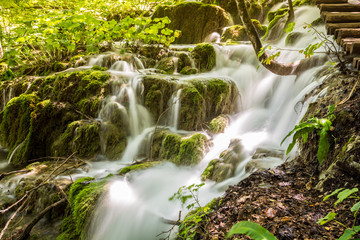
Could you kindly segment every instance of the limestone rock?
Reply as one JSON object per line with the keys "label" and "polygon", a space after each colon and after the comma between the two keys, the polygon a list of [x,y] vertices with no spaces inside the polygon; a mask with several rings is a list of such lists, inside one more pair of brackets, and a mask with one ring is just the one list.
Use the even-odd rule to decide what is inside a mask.
{"label": "limestone rock", "polygon": [[221,8],[217,6],[213,5],[196,2],[185,2],[175,5],[160,5],[155,11],[152,18],[161,18],[167,16],[171,21],[169,28],[173,30],[181,30],[181,36],[174,43],[181,44],[190,44],[203,42],[208,35],[214,32],[221,33],[223,27],[227,26],[230,20],[225,11]]}

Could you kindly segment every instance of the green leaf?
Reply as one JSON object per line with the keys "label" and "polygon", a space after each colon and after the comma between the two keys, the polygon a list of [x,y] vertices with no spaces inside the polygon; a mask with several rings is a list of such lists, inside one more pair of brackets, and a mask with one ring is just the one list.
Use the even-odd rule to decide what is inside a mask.
{"label": "green leaf", "polygon": [[321,164],[322,162],[326,157],[328,153],[330,146],[328,138],[327,130],[324,127],[320,132],[319,146],[318,147],[317,155],[319,163]]}
{"label": "green leaf", "polygon": [[345,188],[340,188],[333,191],[333,192],[327,195],[323,198],[323,201],[325,201],[330,197],[337,194]]}
{"label": "green leaf", "polygon": [[335,207],[338,203],[340,203],[344,200],[346,199],[354,193],[358,192],[358,188],[355,188],[351,189],[346,189],[340,192],[337,196],[338,200],[334,203]]}
{"label": "green leaf", "polygon": [[335,218],[337,214],[333,212],[329,212],[325,217],[318,220],[317,223],[321,225],[323,225],[335,219]]}
{"label": "green leaf", "polygon": [[232,226],[232,227],[229,232],[228,231],[227,238],[228,238],[235,234],[245,234],[254,239],[255,240],[277,240],[277,238],[267,230],[261,226],[255,223],[247,221],[241,221]]}
{"label": "green leaf", "polygon": [[346,229],[342,235],[338,240],[347,240],[349,239],[358,232],[360,231],[360,226],[355,226],[355,227],[350,229]]}
{"label": "green leaf", "polygon": [[360,207],[360,201],[358,202],[352,206],[351,211],[351,212],[355,212],[355,214],[359,211]]}

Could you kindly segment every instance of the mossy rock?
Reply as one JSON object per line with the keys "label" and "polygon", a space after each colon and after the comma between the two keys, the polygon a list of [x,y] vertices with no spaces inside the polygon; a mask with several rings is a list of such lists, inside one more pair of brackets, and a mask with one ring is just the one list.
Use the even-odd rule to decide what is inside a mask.
{"label": "mossy rock", "polygon": [[167,57],[162,59],[156,64],[155,68],[163,71],[167,74],[172,74],[178,71],[179,59],[178,57]]}
{"label": "mossy rock", "polygon": [[293,2],[293,6],[296,7],[302,6],[305,5],[314,5],[314,1],[310,0],[296,0],[294,1]]}
{"label": "mossy rock", "polygon": [[196,2],[185,2],[175,5],[159,5],[153,14],[152,18],[157,18],[168,17],[171,21],[169,28],[173,30],[181,30],[181,36],[173,43],[180,44],[190,44],[203,42],[207,36],[214,32],[221,33],[223,27],[227,26],[229,24],[230,20],[225,11],[221,8],[217,6],[213,5]]}
{"label": "mossy rock", "polygon": [[160,158],[174,163],[178,165],[186,165],[184,166],[194,165],[198,164],[208,149],[208,141],[206,136],[202,134],[197,133],[190,136],[183,137],[177,134],[169,133],[164,139],[160,151]]}
{"label": "mossy rock", "polygon": [[59,72],[63,71],[67,69],[67,65],[66,64],[62,62],[57,61],[53,63],[50,67],[52,71]]}
{"label": "mossy rock", "polygon": [[270,40],[274,40],[278,38],[283,33],[286,22],[288,18],[288,9],[286,9],[286,11],[281,14],[276,14],[272,20],[270,21],[265,34],[263,37],[263,39]]}
{"label": "mossy rock", "polygon": [[189,85],[183,88],[180,97],[180,106],[179,129],[192,130],[201,129],[203,123],[207,122],[221,114],[231,114],[236,107],[236,100],[238,96],[238,92],[236,86],[231,80],[214,78],[195,78],[191,80]]}
{"label": "mossy rock", "polygon": [[78,156],[83,157],[91,157],[100,152],[100,136],[99,134],[100,122],[96,121],[89,121],[79,120],[68,124],[66,129],[64,133],[56,140],[52,146],[53,155],[58,156],[67,156],[75,152]]}
{"label": "mossy rock", "polygon": [[[204,0],[201,2],[209,4],[214,4],[219,6],[228,12],[231,16],[234,24],[241,24],[242,22],[239,15],[236,2],[235,0]],[[263,7],[261,1],[255,0],[245,0],[245,3],[249,14],[251,18],[256,19],[263,20]]]}
{"label": "mossy rock", "polygon": [[192,57],[193,58],[195,63],[195,67],[200,71],[198,72],[206,72],[211,70],[215,67],[216,63],[216,55],[215,48],[211,44],[205,43],[201,43],[196,46],[191,53]]}
{"label": "mossy rock", "polygon": [[78,67],[83,66],[87,64],[87,58],[89,57],[82,55],[77,55],[73,57],[72,57],[69,62],[68,65],[75,68],[76,67]]}
{"label": "mossy rock", "polygon": [[127,145],[127,134],[125,129],[121,128],[120,128],[116,125],[109,122],[103,122],[100,127],[100,133],[101,150],[104,155],[109,159],[116,159],[120,158],[124,151]]}
{"label": "mossy rock", "polygon": [[153,76],[149,75],[144,77],[142,82],[144,87],[144,94],[143,92],[144,100],[144,105],[154,117],[154,119],[158,119],[161,113],[163,113],[168,107],[168,103],[171,98],[172,94],[177,90],[179,84],[178,83],[177,78],[173,78],[168,76],[158,75]]}
{"label": "mossy rock", "polygon": [[221,161],[218,159],[214,159],[212,160],[211,160],[206,168],[201,175],[201,181],[205,181],[209,179],[212,179],[213,174],[214,170],[215,165]]}
{"label": "mossy rock", "polygon": [[149,168],[150,168],[161,163],[161,161],[153,161],[151,162],[145,162],[137,164],[132,165],[127,167],[122,168],[118,173],[118,175],[123,175],[136,171],[143,170]]}
{"label": "mossy rock", "polygon": [[[221,37],[221,41],[224,42],[231,40],[232,41],[249,41],[249,39],[246,32],[245,27],[241,25],[236,25],[226,28]],[[255,19],[252,19],[252,21],[260,37],[264,36],[264,35],[266,32],[267,27],[262,25],[261,25],[259,21]]]}
{"label": "mossy rock", "polygon": [[228,126],[229,122],[229,118],[226,116],[222,114],[215,118],[210,121],[209,130],[213,133],[219,133],[224,132],[225,128]]}
{"label": "mossy rock", "polygon": [[82,240],[86,239],[87,225],[95,208],[97,200],[98,200],[104,190],[106,180],[94,181],[94,178],[86,177],[77,180],[71,187],[69,193],[70,210],[70,214],[62,221],[61,234],[57,238],[57,240]]}
{"label": "mossy rock", "polygon": [[185,67],[181,69],[180,74],[187,75],[191,75],[196,74],[198,73],[198,69],[196,68],[194,68],[190,66],[185,66]]}
{"label": "mossy rock", "polygon": [[288,13],[289,11],[290,10],[286,7],[287,8],[282,8],[278,9],[275,11],[270,11],[267,16],[267,18],[269,22],[269,23],[277,16],[284,15],[284,13]]}

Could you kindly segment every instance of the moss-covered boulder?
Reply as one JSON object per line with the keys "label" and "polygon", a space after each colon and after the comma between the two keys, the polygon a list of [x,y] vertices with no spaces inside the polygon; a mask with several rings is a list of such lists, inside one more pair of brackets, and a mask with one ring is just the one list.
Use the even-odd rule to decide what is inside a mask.
{"label": "moss-covered boulder", "polygon": [[168,57],[162,59],[156,64],[155,68],[161,70],[165,72],[163,73],[170,74],[177,73],[179,68],[179,58],[177,57]]}
{"label": "moss-covered boulder", "polygon": [[217,117],[211,120],[209,126],[209,130],[213,133],[219,133],[224,132],[225,128],[228,126],[229,122],[229,118],[225,115],[222,114]]}
{"label": "moss-covered boulder", "polygon": [[121,128],[115,124],[108,122],[103,122],[100,127],[100,131],[101,151],[107,158],[112,159],[116,159],[120,157],[124,151],[127,145],[127,136],[126,129]]}
{"label": "moss-covered boulder", "polygon": [[160,158],[174,163],[178,165],[194,165],[200,162],[204,155],[208,149],[208,141],[206,136],[202,134],[197,133],[189,136],[182,137],[176,134],[169,133],[164,139],[161,146],[160,153]]}
{"label": "moss-covered boulder", "polygon": [[143,77],[144,93],[143,91],[144,101],[144,105],[157,120],[160,114],[164,112],[168,107],[169,100],[170,100],[172,95],[178,88],[178,78],[162,75],[149,75]]}
{"label": "moss-covered boulder", "polygon": [[[233,25],[235,26],[228,27],[225,29],[221,37],[221,41],[224,42],[231,40],[232,41],[248,41],[249,39],[246,32],[245,27],[241,25]],[[252,21],[260,37],[264,36],[268,27],[262,25],[261,24],[258,20],[254,19],[252,19]]]}
{"label": "moss-covered boulder", "polygon": [[69,193],[70,212],[68,216],[62,221],[61,232],[62,232],[57,238],[57,240],[80,240],[86,239],[87,225],[95,208],[96,203],[104,189],[105,183],[106,185],[106,180],[96,181],[92,181],[95,179],[88,177],[77,180],[71,187]]}
{"label": "moss-covered boulder", "polygon": [[[28,160],[41,157],[62,154],[67,155],[75,151],[81,156],[88,156],[92,155],[100,149],[97,146],[99,137],[97,133],[99,128],[98,124],[93,125],[85,124],[79,124],[82,126],[67,126],[72,122],[86,118],[97,117],[108,83],[109,76],[106,72],[89,70],[54,75],[44,78],[20,78],[10,82],[3,82],[1,86],[3,94],[8,92],[14,94],[9,102],[5,101],[3,103],[7,105],[0,114],[0,141],[1,145],[9,149],[9,153],[8,157],[14,165],[24,165]],[[55,142],[69,141],[64,144],[70,148],[59,147]],[[71,146],[65,144],[75,143]],[[72,138],[73,141],[68,140]]]}
{"label": "moss-covered boulder", "polygon": [[203,42],[208,35],[214,32],[222,33],[222,28],[228,25],[230,20],[225,11],[221,8],[217,6],[213,5],[196,2],[185,2],[175,5],[162,5],[158,6],[153,15],[152,18],[157,18],[168,17],[171,21],[169,28],[173,30],[181,30],[181,36],[174,43],[181,44],[187,44],[198,43]]}
{"label": "moss-covered boulder", "polygon": [[100,151],[100,136],[99,134],[100,122],[96,121],[91,121],[79,120],[68,124],[66,129],[54,143],[52,146],[52,151],[53,155],[58,156],[65,156],[74,153],[81,157],[89,157],[93,156]]}
{"label": "moss-covered boulder", "polygon": [[231,114],[236,107],[236,100],[238,96],[237,88],[231,80],[214,78],[195,78],[189,81],[189,85],[185,86],[182,91],[180,97],[180,106],[179,129],[192,130],[201,129],[203,123],[207,122],[221,114]]}
{"label": "moss-covered boulder", "polygon": [[200,71],[198,72],[206,72],[211,70],[215,67],[216,63],[216,55],[215,48],[211,44],[205,43],[201,43],[196,46],[191,53],[192,58],[193,58],[195,63],[195,67]]}
{"label": "moss-covered boulder", "polygon": [[220,154],[220,158],[210,161],[207,167],[204,171],[201,176],[202,181],[208,180],[212,180],[218,182],[224,181],[224,180],[233,176],[237,167],[245,158],[242,145],[241,140],[237,139],[232,139],[227,150]]}

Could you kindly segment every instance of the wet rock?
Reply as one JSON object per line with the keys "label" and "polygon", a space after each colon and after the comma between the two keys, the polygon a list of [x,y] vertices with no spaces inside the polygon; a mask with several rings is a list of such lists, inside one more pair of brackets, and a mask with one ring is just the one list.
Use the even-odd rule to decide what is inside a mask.
{"label": "wet rock", "polygon": [[126,129],[120,127],[112,123],[108,122],[103,122],[100,127],[100,133],[99,131],[100,136],[101,148],[102,153],[109,159],[116,159],[120,158],[124,151],[127,145],[127,136]]}
{"label": "wet rock", "polygon": [[221,154],[219,159],[215,159],[210,162],[207,167],[202,174],[201,178],[203,182],[208,179],[218,182],[224,181],[224,180],[233,176],[237,167],[245,158],[243,150],[243,146],[240,139],[233,139],[230,143],[228,149]]}
{"label": "wet rock", "polygon": [[246,164],[245,168],[246,172],[251,172],[255,170],[264,170],[273,167],[277,164],[281,164],[283,162],[282,160],[285,154],[283,150],[271,148],[257,148],[250,161]]}
{"label": "wet rock", "polygon": [[125,167],[118,171],[118,175],[123,175],[136,171],[143,170],[149,168],[150,168],[157,165],[161,163],[161,161],[153,161],[151,162],[143,162],[139,163],[126,167]]}
{"label": "wet rock", "polygon": [[210,121],[209,130],[213,133],[219,133],[224,132],[225,128],[228,126],[229,122],[229,118],[225,115],[222,114],[215,118]]}
{"label": "wet rock", "polygon": [[175,43],[180,44],[187,44],[198,43],[203,42],[208,35],[214,32],[221,33],[223,27],[227,26],[230,20],[227,15],[225,11],[221,8],[217,6],[195,2],[185,2],[175,5],[162,5],[158,6],[153,15],[152,18],[157,18],[168,17],[171,21],[169,28],[173,30],[180,30],[181,34],[180,38],[176,39]]}
{"label": "wet rock", "polygon": [[215,67],[216,63],[216,56],[215,49],[211,44],[207,43],[201,43],[203,44],[198,44],[191,53],[192,58],[194,59],[195,65],[199,72],[206,72],[211,70]]}
{"label": "wet rock", "polygon": [[[221,41],[224,42],[231,40],[232,41],[249,41],[249,39],[244,26],[240,25],[235,25],[225,28],[225,29],[221,36]],[[255,19],[252,19],[252,21],[260,37],[264,36],[268,27],[261,25],[259,21]]]}
{"label": "wet rock", "polygon": [[292,32],[288,34],[285,41],[285,45],[287,46],[291,46],[295,44],[300,40],[302,39],[300,38],[304,36],[304,34],[300,32]]}

